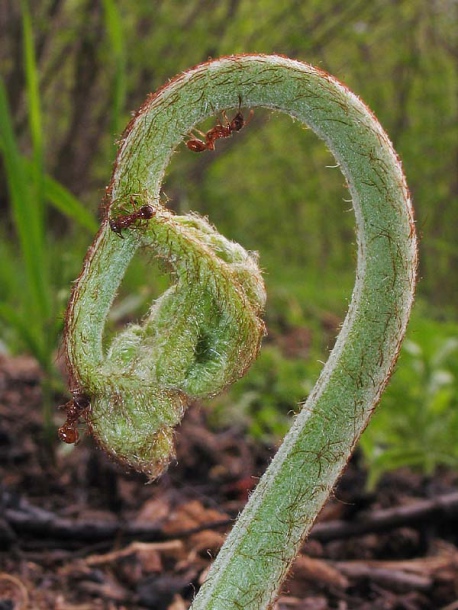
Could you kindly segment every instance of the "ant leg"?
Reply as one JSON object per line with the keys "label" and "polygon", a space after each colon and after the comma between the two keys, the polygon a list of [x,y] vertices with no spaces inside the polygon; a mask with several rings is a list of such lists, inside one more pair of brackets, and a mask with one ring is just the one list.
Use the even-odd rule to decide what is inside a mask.
{"label": "ant leg", "polygon": [[254,110],[252,109],[251,108],[247,119],[245,120],[244,125],[245,126],[247,126],[250,122],[252,119],[254,115]]}
{"label": "ant leg", "polygon": [[239,101],[239,105],[238,112],[235,118],[238,117],[242,117],[242,124],[239,130],[243,127],[247,126],[250,122],[251,121],[254,114],[254,110],[252,109],[251,108],[247,119],[245,120],[241,111],[242,103],[242,98],[240,94],[238,95]]}

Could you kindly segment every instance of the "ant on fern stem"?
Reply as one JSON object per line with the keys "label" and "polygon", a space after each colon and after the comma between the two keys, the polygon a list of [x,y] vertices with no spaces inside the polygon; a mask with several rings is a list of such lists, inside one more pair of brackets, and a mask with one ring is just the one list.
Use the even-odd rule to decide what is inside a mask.
{"label": "ant on fern stem", "polygon": [[85,414],[90,409],[90,400],[87,395],[79,392],[74,392],[73,398],[60,408],[65,408],[66,414],[66,421],[58,430],[58,435],[60,440],[68,444],[76,443],[79,439],[79,434],[77,428],[79,418]]}
{"label": "ant on fern stem", "polygon": [[[117,234],[122,238],[122,230],[131,227],[137,220],[148,220],[154,216],[155,212],[152,206],[148,204],[143,205],[137,210],[129,214],[122,214],[115,218],[110,218],[109,223],[111,230]],[[130,198],[130,203],[134,206],[136,202],[132,195]]]}
{"label": "ant on fern stem", "polygon": [[196,138],[191,139],[186,142],[188,149],[194,152],[202,152],[206,150],[215,150],[215,143],[218,139],[230,137],[234,132],[238,132],[251,121],[254,111],[251,110],[248,118],[246,121],[241,110],[241,98],[239,95],[239,110],[232,120],[229,120],[225,111],[222,111],[222,115],[224,120],[224,124],[220,122],[205,133],[198,131],[198,133],[206,140],[203,140]]}

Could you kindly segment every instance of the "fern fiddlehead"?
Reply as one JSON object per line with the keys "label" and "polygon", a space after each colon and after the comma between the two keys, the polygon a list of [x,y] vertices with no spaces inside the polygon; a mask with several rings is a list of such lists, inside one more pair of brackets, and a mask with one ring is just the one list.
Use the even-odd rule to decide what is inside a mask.
{"label": "fern fiddlehead", "polygon": [[[113,455],[155,477],[165,468],[172,443],[172,427],[180,418],[189,396],[196,397],[216,393],[242,374],[256,354],[264,331],[260,316],[266,296],[254,256],[216,234],[207,222],[194,216],[174,216],[159,203],[161,181],[173,151],[195,124],[211,114],[230,108],[261,106],[285,112],[309,126],[324,140],[342,169],[352,196],[357,231],[358,255],[356,281],[349,310],[333,351],[315,387],[228,538],[193,605],[193,609],[268,608],[301,543],[347,461],[391,374],[408,321],[414,291],[416,264],[416,239],[409,195],[400,163],[385,132],[363,103],[333,77],[308,65],[277,56],[248,55],[227,57],[203,64],[178,76],[146,101],[129,125],[122,140],[108,194],[107,214],[75,287],[67,313],[66,347],[73,387],[92,399],[87,419],[100,443]],[[151,248],[171,266],[177,282],[153,306],[142,324],[130,326],[118,335],[106,352],[102,342],[105,319],[128,264],[139,246]],[[130,204],[152,207],[153,214],[134,231],[130,224],[120,237],[109,225],[116,221],[116,213],[135,214]]]}

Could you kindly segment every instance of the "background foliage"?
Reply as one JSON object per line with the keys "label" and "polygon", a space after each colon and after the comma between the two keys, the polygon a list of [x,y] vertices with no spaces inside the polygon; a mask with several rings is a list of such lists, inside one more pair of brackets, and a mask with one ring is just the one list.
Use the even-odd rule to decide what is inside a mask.
{"label": "background foliage", "polygon": [[[450,432],[449,418],[456,418],[456,318],[458,245],[455,236],[458,217],[458,4],[453,0],[349,0],[289,0],[283,3],[255,0],[192,0],[174,3],[163,0],[40,0],[16,2],[7,0],[0,7],[0,70],[3,84],[0,93],[0,149],[3,154],[0,181],[1,232],[0,251],[0,330],[3,349],[12,352],[28,349],[51,372],[70,283],[80,270],[81,260],[97,225],[97,211],[115,154],[115,142],[133,110],[156,88],[180,71],[211,57],[239,52],[281,53],[313,64],[337,76],[368,103],[390,135],[403,163],[414,200],[421,243],[419,302],[411,328],[412,340],[406,347],[381,414],[365,436],[363,447],[368,459],[388,467],[396,461],[382,460],[401,433],[399,415],[416,422],[420,403],[426,418],[422,424],[430,431],[434,419]],[[222,403],[243,404],[254,434],[279,434],[277,412],[283,419],[307,393],[342,321],[354,281],[354,228],[344,180],[323,144],[288,118],[257,110],[248,128],[230,140],[218,142],[217,151],[196,156],[183,147],[172,163],[165,186],[170,206],[179,212],[193,209],[208,215],[222,233],[260,252],[270,294],[268,349],[253,373]],[[132,269],[113,314],[114,322],[141,313],[148,299],[165,285],[163,276],[153,282],[140,261]],[[417,444],[423,456],[425,443],[437,443],[436,435]],[[434,372],[446,370],[448,382],[438,382]],[[432,465],[450,461],[436,457]],[[255,404],[267,405],[261,415]],[[447,352],[447,364],[440,359]]]}

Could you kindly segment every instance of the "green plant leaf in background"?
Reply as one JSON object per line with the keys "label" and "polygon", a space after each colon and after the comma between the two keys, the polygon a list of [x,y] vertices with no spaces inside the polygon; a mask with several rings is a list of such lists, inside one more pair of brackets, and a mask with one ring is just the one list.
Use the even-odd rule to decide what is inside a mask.
{"label": "green plant leaf in background", "polygon": [[395,374],[378,410],[361,440],[361,444],[369,469],[369,487],[373,486],[384,472],[408,465],[430,476],[439,465],[458,468],[458,327],[454,324],[436,322],[432,320],[422,319],[414,322],[402,349],[399,369]]}

